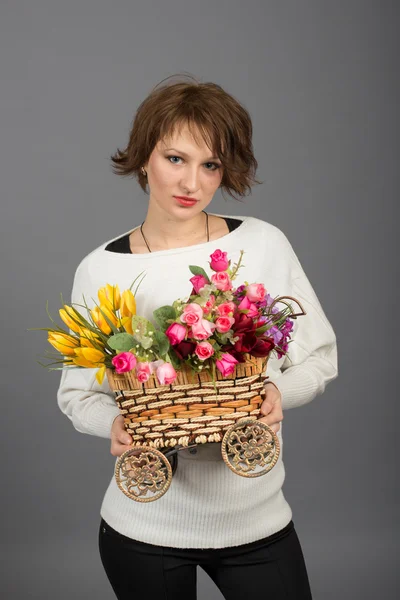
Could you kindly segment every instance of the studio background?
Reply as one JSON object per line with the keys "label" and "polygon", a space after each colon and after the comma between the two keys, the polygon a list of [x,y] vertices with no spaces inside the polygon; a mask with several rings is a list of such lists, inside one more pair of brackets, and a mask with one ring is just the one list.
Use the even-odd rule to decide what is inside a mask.
{"label": "studio background", "polygon": [[[398,389],[394,364],[398,301],[397,269],[398,235],[397,205],[399,145],[398,4],[390,1],[249,1],[190,2],[179,0],[146,3],[90,1],[4,1],[0,9],[1,145],[1,275],[2,491],[0,497],[3,598],[93,598],[111,600],[114,596],[100,562],[97,546],[100,504],[114,469],[108,440],[78,433],[56,405],[59,372],[48,372],[36,362],[49,346],[44,332],[28,332],[27,328],[50,326],[44,305],[57,317],[61,294],[69,301],[74,272],[81,259],[98,245],[142,223],[148,200],[136,182],[119,178],[111,173],[109,155],[125,144],[136,107],[159,81],[171,75],[188,72],[201,80],[218,83],[247,107],[253,119],[255,155],[260,165],[256,176],[265,182],[241,203],[217,194],[209,208],[211,213],[255,216],[275,224],[288,236],[336,333],[338,342],[339,377],[309,405],[285,412],[284,433],[285,492],[303,548],[315,600],[397,598],[398,487],[395,467]],[[198,600],[223,598],[206,574],[198,569]]]}

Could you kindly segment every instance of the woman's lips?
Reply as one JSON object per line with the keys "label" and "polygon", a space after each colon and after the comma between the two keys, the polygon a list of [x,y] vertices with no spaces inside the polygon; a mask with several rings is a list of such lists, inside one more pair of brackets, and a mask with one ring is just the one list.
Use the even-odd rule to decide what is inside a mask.
{"label": "woman's lips", "polygon": [[195,204],[196,204],[197,200],[195,199],[186,199],[182,197],[175,196],[175,197],[180,204],[186,206],[191,206]]}

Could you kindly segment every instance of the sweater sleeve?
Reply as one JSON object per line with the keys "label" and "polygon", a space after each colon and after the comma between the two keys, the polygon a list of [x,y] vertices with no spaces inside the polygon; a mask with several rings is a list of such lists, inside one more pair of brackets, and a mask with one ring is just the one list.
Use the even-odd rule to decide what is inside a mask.
{"label": "sweater sleeve", "polygon": [[[80,432],[105,438],[111,438],[111,427],[115,418],[121,414],[105,377],[101,386],[96,379],[96,373],[97,369],[64,367],[61,373],[61,379],[57,394],[57,402],[60,409],[70,420],[76,430]],[[71,299],[71,303],[83,304],[82,293],[90,307],[91,297],[96,295],[90,290],[88,272],[83,261],[78,267],[75,274]],[[84,314],[84,309],[77,307]]]}
{"label": "sweater sleeve", "polygon": [[[282,410],[298,407],[310,402],[318,395],[323,393],[328,383],[335,379],[338,375],[338,363],[336,335],[320,304],[319,300],[298,259],[288,241],[286,239],[291,257],[291,261],[295,268],[291,295],[300,301],[307,315],[295,318],[288,351],[280,368],[280,372],[271,372],[269,379],[278,389],[282,393]],[[292,307],[299,313],[300,309],[295,303]]]}

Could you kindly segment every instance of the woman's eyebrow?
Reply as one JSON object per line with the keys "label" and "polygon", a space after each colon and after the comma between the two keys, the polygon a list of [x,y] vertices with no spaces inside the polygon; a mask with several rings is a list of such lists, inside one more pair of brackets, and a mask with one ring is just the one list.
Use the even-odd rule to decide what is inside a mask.
{"label": "woman's eyebrow", "polygon": [[[186,157],[186,158],[190,156],[186,153],[177,149],[173,148],[166,148],[165,151],[174,151]],[[218,157],[211,157],[207,159],[205,160],[218,160]]]}

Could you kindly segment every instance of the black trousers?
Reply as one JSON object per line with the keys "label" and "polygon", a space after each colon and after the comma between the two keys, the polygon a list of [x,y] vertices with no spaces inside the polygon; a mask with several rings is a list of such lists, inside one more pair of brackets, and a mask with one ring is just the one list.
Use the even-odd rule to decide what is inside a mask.
{"label": "black trousers", "polygon": [[117,532],[101,518],[98,540],[101,560],[110,583],[118,600],[132,600],[136,598],[159,598],[159,600],[196,600],[197,566],[201,567],[212,579],[226,600],[242,600],[250,596],[278,600],[312,600],[312,596],[302,549],[292,521],[282,530],[268,537],[243,545],[218,549],[182,549],[155,545],[134,540]]}

